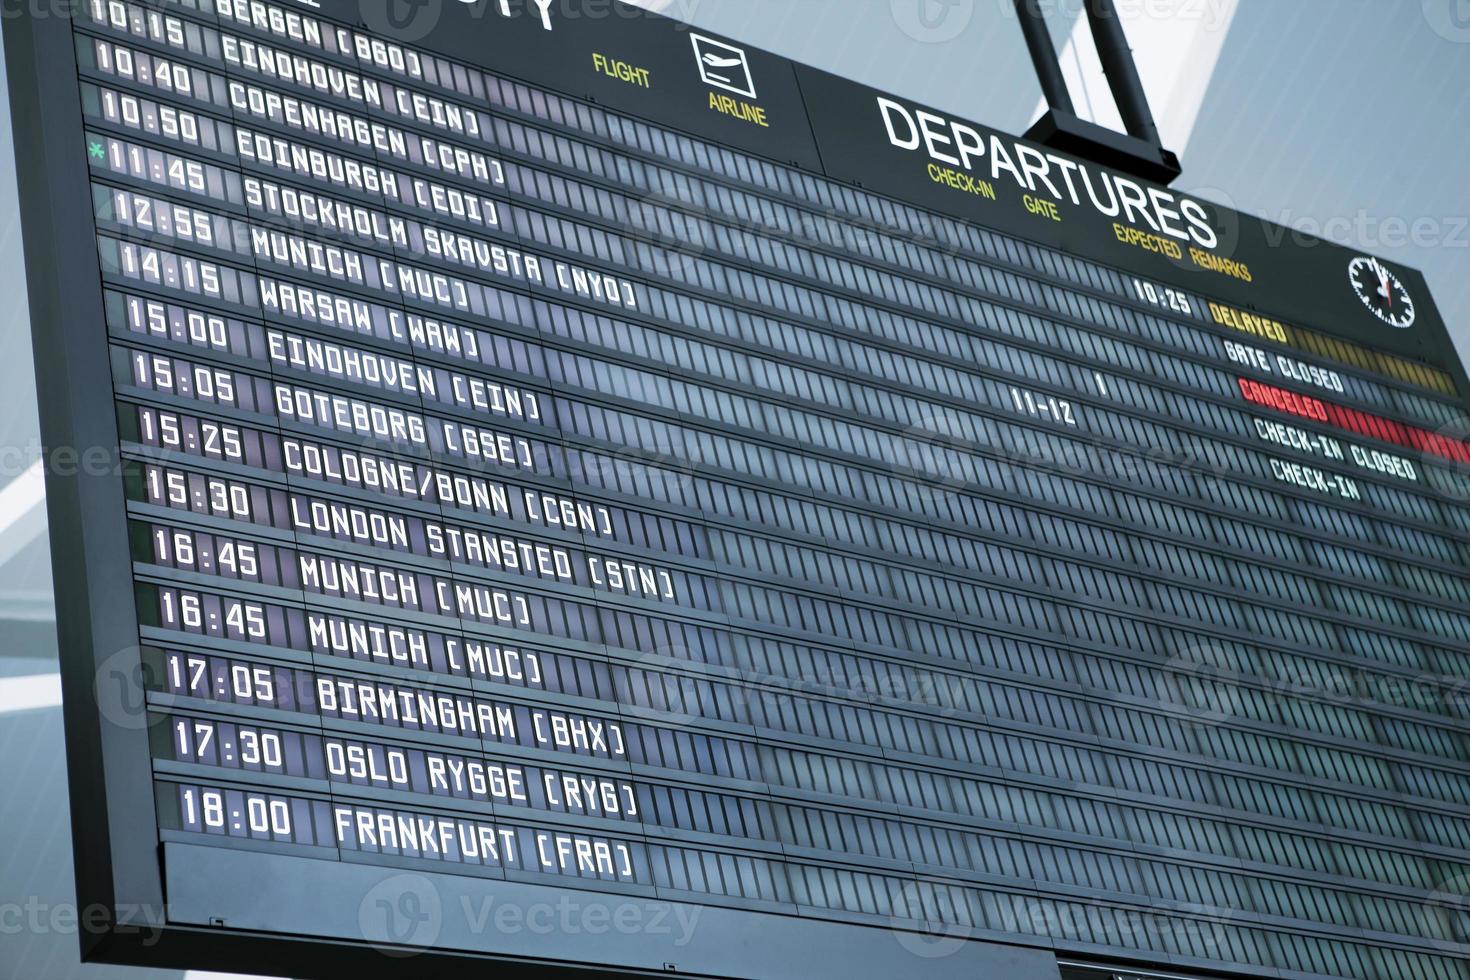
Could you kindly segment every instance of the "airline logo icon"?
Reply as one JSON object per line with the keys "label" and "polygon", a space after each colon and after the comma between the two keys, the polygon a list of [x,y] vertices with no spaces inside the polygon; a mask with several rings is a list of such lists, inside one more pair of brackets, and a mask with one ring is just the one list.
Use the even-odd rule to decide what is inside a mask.
{"label": "airline logo icon", "polygon": [[705,83],[750,99],[757,97],[746,53],[741,49],[692,32],[691,38],[701,77]]}

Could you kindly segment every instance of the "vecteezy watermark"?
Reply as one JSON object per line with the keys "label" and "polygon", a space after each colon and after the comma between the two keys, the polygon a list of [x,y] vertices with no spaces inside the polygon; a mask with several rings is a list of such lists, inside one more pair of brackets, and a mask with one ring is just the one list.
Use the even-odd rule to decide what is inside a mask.
{"label": "vecteezy watermark", "polygon": [[[758,647],[750,649],[750,664],[703,679],[678,675],[679,666],[702,661],[697,652],[676,644],[655,646],[641,653],[629,668],[641,694],[642,703],[623,702],[623,716],[657,722],[660,726],[686,729],[710,720],[768,728],[794,718],[802,735],[824,735],[822,727],[801,721],[821,715],[811,710],[813,700],[835,697],[884,709],[890,701],[930,707],[930,717],[950,718],[976,697],[969,676],[856,658],[843,669],[822,670],[831,664],[813,662],[809,671],[787,671],[781,664],[764,661]],[[812,582],[813,587],[836,586],[828,582]],[[761,567],[760,575],[771,571]]]}
{"label": "vecteezy watermark", "polygon": [[443,0],[359,0],[360,15],[365,26],[375,34],[391,37],[396,40],[410,43],[421,40],[437,27],[443,14]]}
{"label": "vecteezy watermark", "polygon": [[1470,875],[1460,874],[1439,882],[1421,906],[1419,934],[1428,940],[1430,946],[1441,951],[1458,952],[1470,937]]}
{"label": "vecteezy watermark", "polygon": [[[38,441],[0,444],[0,486],[26,473],[39,459],[49,474],[62,477],[102,477],[116,479],[123,471],[123,459],[117,446],[44,445]],[[151,455],[150,450],[144,449],[140,455]]]}
{"label": "vecteezy watermark", "polygon": [[[937,263],[961,257],[956,230],[917,213],[895,222],[859,217],[838,209],[808,210],[766,203],[714,218],[692,186],[683,180],[653,178],[641,197],[629,197],[617,218],[619,231],[636,240],[640,271],[697,284],[696,272],[707,257],[717,262],[745,258],[739,242],[750,234],[764,239],[771,248],[779,250],[809,246],[847,251],[858,257],[885,260],[891,236],[902,236],[910,249],[924,249]],[[247,235],[241,247],[251,247]]]}
{"label": "vecteezy watermark", "polygon": [[1470,249],[1470,214],[1450,215],[1380,215],[1361,209],[1352,214],[1323,217],[1300,215],[1288,210],[1273,214],[1262,211],[1256,214],[1266,222],[1264,232],[1268,246],[1277,247],[1289,240],[1296,248],[1312,248],[1330,242],[1372,252],[1406,248]]}
{"label": "vecteezy watermark", "polygon": [[141,730],[163,722],[165,716],[149,713],[146,698],[151,678],[139,647],[131,646],[117,650],[99,664],[94,674],[94,695],[101,717],[114,727],[129,731]]}
{"label": "vecteezy watermark", "polygon": [[1085,436],[1059,427],[1055,432],[1020,428],[1027,418],[1017,413],[1017,424],[1001,434],[1007,443],[986,434],[986,443],[972,418],[957,410],[944,409],[911,423],[902,433],[880,442],[880,458],[887,468],[889,477],[902,483],[909,496],[929,507],[948,499],[974,494],[995,482],[998,466],[1025,480],[1035,480],[1035,473],[1092,481],[1100,477],[1123,486],[1166,486],[1181,473],[1194,478],[1229,480],[1236,475],[1218,459],[1207,439],[1186,436],[1169,446],[1138,445],[1124,451],[1100,436]]}
{"label": "vecteezy watermark", "polygon": [[1470,0],[1422,0],[1422,7],[1425,18],[1432,30],[1440,36],[1454,43],[1470,43]]}
{"label": "vecteezy watermark", "polygon": [[1245,715],[1249,694],[1239,685],[1242,678],[1219,664],[1227,652],[1222,649],[1207,644],[1188,649],[1160,664],[1157,674],[1158,696],[1161,702],[1183,709],[1191,723],[1222,723]]}
{"label": "vecteezy watermark", "polygon": [[1470,704],[1470,681],[1450,680],[1436,674],[1402,674],[1322,663],[1306,658],[1285,661],[1273,677],[1247,668],[1230,646],[1207,643],[1188,648],[1160,662],[1154,672],[1154,696],[1161,704],[1182,710],[1185,724],[1217,724],[1301,713],[1306,702],[1342,707],[1359,706],[1371,711],[1384,706],[1437,714],[1459,714]]}
{"label": "vecteezy watermark", "polygon": [[680,502],[692,500],[697,478],[695,467],[699,460],[699,451],[689,449],[677,435],[665,432],[650,435],[652,442],[644,446],[624,445],[618,448],[616,455],[581,453],[568,463],[569,475],[573,482],[592,487],[625,490],[629,488],[650,486],[666,500]]}
{"label": "vecteezy watermark", "polygon": [[918,959],[935,960],[958,954],[982,929],[1073,942],[1122,944],[1137,949],[1216,949],[1226,945],[1232,912],[1223,909],[1201,912],[1197,906],[1186,906],[1180,901],[1162,900],[1151,910],[1122,908],[1106,904],[1088,904],[1021,894],[993,893],[980,900],[968,899],[962,890],[933,882],[918,881],[907,884],[896,899],[890,927],[898,944]]}
{"label": "vecteezy watermark", "polygon": [[45,20],[53,17],[71,20],[80,19],[80,15],[84,12],[90,0],[0,0],[0,20],[7,20],[25,17],[35,20]]}
{"label": "vecteezy watermark", "polygon": [[1096,943],[1104,942],[1136,949],[1168,950],[1177,949],[1211,950],[1229,947],[1228,932],[1234,913],[1224,908],[1204,912],[1178,898],[1155,900],[1151,909],[1126,908],[1104,903],[1092,904],[1024,895],[999,896],[987,904],[987,910],[995,919],[994,928],[1004,932],[1044,937],[1071,942]]}
{"label": "vecteezy watermark", "polygon": [[890,7],[893,19],[901,31],[911,38],[922,43],[933,44],[945,43],[956,39],[966,30],[974,18],[976,7],[975,0],[890,0]]}
{"label": "vecteezy watermark", "polygon": [[423,875],[405,872],[377,883],[365,894],[358,907],[361,936],[386,956],[408,958],[435,946],[446,936],[512,936],[559,937],[616,935],[654,937],[672,948],[683,948],[693,940],[703,908],[697,906],[647,900],[562,895],[554,902],[521,902],[493,895],[477,896],[461,895],[456,902],[446,901],[432,880]]}
{"label": "vecteezy watermark", "polygon": [[906,884],[897,899],[891,928],[898,944],[909,953],[922,960],[942,959],[960,952],[973,936],[963,904],[957,897],[959,893],[956,889],[937,883],[916,881]]}
{"label": "vecteezy watermark", "polygon": [[442,901],[438,890],[426,876],[414,874],[400,874],[379,882],[366,893],[359,906],[358,922],[363,937],[387,956],[409,956],[432,946],[439,938],[444,922]]}
{"label": "vecteezy watermark", "polygon": [[22,901],[0,902],[0,935],[30,934],[35,935],[118,935],[141,935],[144,947],[151,947],[160,940],[167,917],[166,910],[158,907],[126,903],[113,907],[97,903],[81,907],[68,902],[52,903],[31,895]]}
{"label": "vecteezy watermark", "polygon": [[642,269],[664,279],[687,281],[696,277],[707,247],[707,239],[713,227],[703,206],[693,199],[686,188],[671,183],[669,190],[659,190],[631,202],[621,228],[637,245]]}
{"label": "vecteezy watermark", "polygon": [[[1191,199],[1206,203],[1209,211],[1209,222],[1216,234],[1216,245],[1208,251],[1221,258],[1232,259],[1237,257],[1241,246],[1242,234],[1242,213],[1236,201],[1226,189],[1207,185],[1190,187],[1187,192]],[[1166,256],[1177,271],[1208,277],[1217,274],[1196,262],[1193,249],[1182,249],[1178,257]]]}
{"label": "vecteezy watermark", "polygon": [[1435,430],[1434,441],[1444,451],[1442,455],[1425,450],[1420,456],[1422,472],[1430,486],[1437,492],[1448,499],[1459,502],[1470,500],[1470,464],[1449,457],[1456,454],[1452,448],[1455,444],[1470,447],[1470,417],[1460,416]]}
{"label": "vecteezy watermark", "polygon": [[898,435],[885,439],[881,444],[883,461],[894,476],[910,486],[920,501],[931,506],[948,498],[972,492],[978,486],[977,475],[980,464],[972,451],[973,427],[963,412],[941,407],[932,414],[915,420]]}
{"label": "vecteezy watermark", "polygon": [[580,20],[597,21],[615,18],[629,20],[647,16],[651,13],[665,14],[685,24],[693,20],[701,0],[524,0],[513,5],[509,0],[358,0],[360,15],[365,25],[375,33],[408,43],[421,40],[438,27],[447,9],[462,9],[472,22],[491,17],[507,19],[518,18],[547,33],[555,33],[560,23]]}
{"label": "vecteezy watermark", "polygon": [[477,900],[464,895],[459,904],[471,934],[555,936],[600,936],[609,934],[666,938],[672,947],[684,948],[693,940],[703,910],[700,906],[645,900],[579,897],[563,894],[554,902],[519,903],[490,896]]}

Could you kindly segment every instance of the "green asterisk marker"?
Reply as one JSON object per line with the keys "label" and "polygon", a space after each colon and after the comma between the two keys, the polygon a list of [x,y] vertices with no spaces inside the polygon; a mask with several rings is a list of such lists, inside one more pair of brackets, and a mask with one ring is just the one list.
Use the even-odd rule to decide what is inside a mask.
{"label": "green asterisk marker", "polygon": [[99,142],[91,142],[88,147],[90,157],[100,160],[104,158],[105,153],[103,144]]}

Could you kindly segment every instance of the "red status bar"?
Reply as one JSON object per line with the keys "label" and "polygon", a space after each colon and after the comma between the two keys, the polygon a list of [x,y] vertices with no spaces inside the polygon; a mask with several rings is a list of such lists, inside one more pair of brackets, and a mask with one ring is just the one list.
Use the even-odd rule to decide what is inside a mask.
{"label": "red status bar", "polygon": [[1237,382],[1244,397],[1254,404],[1333,426],[1354,433],[1464,464],[1470,464],[1470,444],[1418,427],[1408,425],[1240,377]]}

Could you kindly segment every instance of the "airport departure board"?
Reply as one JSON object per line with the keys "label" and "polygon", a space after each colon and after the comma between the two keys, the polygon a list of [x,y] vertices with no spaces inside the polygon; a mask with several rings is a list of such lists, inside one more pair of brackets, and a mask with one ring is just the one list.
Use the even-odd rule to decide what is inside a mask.
{"label": "airport departure board", "polygon": [[1470,848],[1466,708],[1436,694],[1470,669],[1470,476],[1465,377],[1421,276],[611,0],[350,3],[339,0],[84,0],[5,23],[49,479],[80,899],[110,910],[83,941],[90,959],[316,976],[598,971],[729,977],[1088,976],[1087,963],[1278,976],[1462,976],[1464,927],[1435,914],[1430,894]]}

